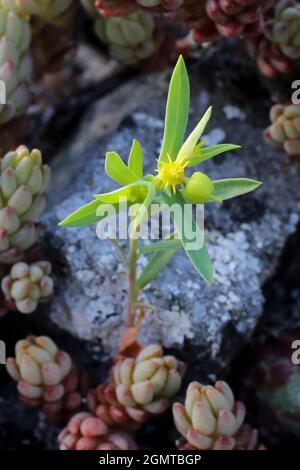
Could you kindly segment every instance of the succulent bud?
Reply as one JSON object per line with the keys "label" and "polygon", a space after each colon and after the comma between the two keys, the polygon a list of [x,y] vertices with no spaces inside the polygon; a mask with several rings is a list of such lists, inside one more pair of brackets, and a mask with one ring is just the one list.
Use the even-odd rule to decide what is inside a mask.
{"label": "succulent bud", "polygon": [[103,450],[107,451],[116,450],[136,450],[137,448],[136,444],[134,441],[126,432],[118,430],[110,430],[104,422],[100,419],[87,412],[81,412],[73,416],[65,428],[60,434],[58,438],[61,450]]}
{"label": "succulent bud", "polygon": [[[81,393],[82,379],[77,369],[72,363],[70,356],[65,352],[59,350],[53,341],[47,337],[35,337],[31,336],[26,339],[18,341],[15,347],[15,358],[8,358],[6,366],[9,374],[18,384],[18,389],[23,401],[30,405],[41,406],[44,412],[49,416],[54,415],[63,410],[66,411],[73,410],[81,406],[82,400]],[[18,276],[22,270],[23,274],[27,268],[24,262],[15,267],[14,274]]]}
{"label": "succulent bud", "polygon": [[45,200],[44,193],[49,182],[51,172],[48,166],[42,164],[42,159],[41,152],[35,149],[31,152],[24,146],[20,146],[15,151],[9,152],[1,159],[0,184],[0,198],[2,207],[0,210],[0,263],[11,264],[18,261],[22,258],[22,254],[36,243],[37,239],[37,232],[35,224],[45,207]]}
{"label": "succulent bud", "polygon": [[[214,386],[203,386],[196,382],[192,382],[188,387],[185,401],[185,405],[178,403],[173,404],[173,412],[174,422],[177,429],[183,437],[179,442],[180,449],[215,450],[232,450],[237,448],[237,436],[245,419],[245,406],[240,402],[235,402],[231,388],[225,382],[219,381]],[[239,441],[239,448],[246,447],[246,441]]]}
{"label": "succulent bud", "polygon": [[18,311],[25,314],[32,313],[37,307],[39,302],[47,302],[53,293],[53,281],[48,275],[51,270],[51,264],[47,262],[43,261],[31,265],[21,262],[14,265],[11,269],[10,274],[4,277],[1,284],[2,290],[7,301],[14,301]]}
{"label": "succulent bud", "polygon": [[300,105],[285,105],[277,104],[272,107],[270,112],[271,126],[265,130],[264,137],[266,141],[278,147],[282,147],[290,158],[295,158],[300,157]]}

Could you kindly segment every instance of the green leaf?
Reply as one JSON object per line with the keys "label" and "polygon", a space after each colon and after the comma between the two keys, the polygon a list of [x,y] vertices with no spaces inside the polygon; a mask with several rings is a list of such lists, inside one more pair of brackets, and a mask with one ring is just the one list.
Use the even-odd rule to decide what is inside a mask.
{"label": "green leaf", "polygon": [[159,163],[168,161],[168,154],[172,160],[175,160],[179,151],[183,141],[188,119],[190,96],[190,88],[188,75],[183,58],[180,56],[173,72],[170,83],[166,109],[165,126],[162,147],[159,158]]}
{"label": "green leaf", "polygon": [[182,146],[178,154],[177,158],[178,162],[179,160],[183,163],[189,162],[193,155],[195,147],[196,147],[197,143],[200,139],[207,124],[211,116],[212,111],[212,107],[209,107],[208,109],[196,127],[193,131],[189,136]]}
{"label": "green leaf", "polygon": [[[108,193],[98,194],[94,196],[97,200],[106,203],[118,203],[122,199],[128,200],[130,202],[140,202],[139,198],[140,199],[143,194],[142,192],[144,188],[148,186],[148,182],[141,180],[139,180],[126,186],[113,191]],[[145,190],[145,197],[147,196],[147,192]]]}
{"label": "green leaf", "polygon": [[139,289],[143,289],[147,284],[157,277],[160,272],[164,269],[176,253],[177,249],[172,249],[167,251],[155,253],[151,258],[149,262],[141,274],[137,282]]}
{"label": "green leaf", "polygon": [[163,240],[158,242],[149,244],[144,246],[139,249],[139,255],[150,254],[148,253],[158,252],[162,252],[167,251],[173,249],[177,249],[181,247],[182,247],[182,245],[181,240],[175,239],[166,239],[168,240]]}
{"label": "green leaf", "polygon": [[142,221],[146,219],[148,214],[148,209],[149,207],[152,203],[156,195],[156,189],[154,184],[150,182],[145,182],[145,183],[147,187],[147,195],[143,202],[138,209],[134,217],[133,221],[130,225],[130,234],[132,235],[136,233]]}
{"label": "green leaf", "polygon": [[[90,225],[100,221],[105,217],[97,215],[97,210],[102,204],[100,200],[95,200],[83,206],[71,214],[58,224],[60,226],[73,227],[77,227]],[[116,208],[117,211],[117,207]]]}
{"label": "green leaf", "polygon": [[143,176],[143,167],[142,150],[140,145],[138,141],[137,140],[133,140],[133,141],[128,161],[128,167],[132,173],[134,173],[138,178],[142,178]]}
{"label": "green leaf", "polygon": [[[175,227],[181,238],[181,242],[186,254],[197,271],[207,283],[211,283],[213,279],[213,271],[212,264],[205,245],[204,239],[204,235],[194,219],[191,213],[187,213],[186,217],[183,220],[183,225],[181,220],[178,221],[176,217],[176,211],[175,215],[171,212]],[[185,237],[185,231],[184,227],[186,223],[192,225],[193,232],[197,231],[197,237],[199,240],[196,249],[194,245],[192,249],[189,244],[193,243]],[[176,203],[182,206],[186,203],[179,192],[175,195],[169,196],[163,193],[164,201],[171,207]],[[195,244],[195,240],[193,244]]]}
{"label": "green leaf", "polygon": [[164,202],[169,206],[172,219],[177,232],[180,238],[185,249],[191,244],[197,244],[197,248],[198,250],[202,248],[204,243],[204,232],[199,226],[193,216],[191,204],[187,203],[179,192],[166,194],[164,191],[162,194]]}
{"label": "green leaf", "polygon": [[195,254],[192,259],[191,257],[190,259],[196,270],[207,283],[210,284],[213,282],[213,267],[212,262],[207,249],[206,244],[204,244],[203,248],[195,253]]}
{"label": "green leaf", "polygon": [[198,155],[195,155],[189,160],[188,167],[192,167],[197,165],[201,163],[222,153],[233,150],[241,148],[241,146],[230,144],[222,144],[218,145],[212,146],[205,148],[201,148]]}
{"label": "green leaf", "polygon": [[213,181],[214,187],[214,191],[213,196],[223,201],[232,198],[248,193],[254,190],[259,187],[262,183],[258,181],[250,179],[244,178],[235,178],[229,179],[217,180]]}
{"label": "green leaf", "polygon": [[109,152],[106,154],[105,169],[106,173],[114,180],[118,183],[123,186],[130,184],[139,179],[126,165],[121,158],[116,152]]}

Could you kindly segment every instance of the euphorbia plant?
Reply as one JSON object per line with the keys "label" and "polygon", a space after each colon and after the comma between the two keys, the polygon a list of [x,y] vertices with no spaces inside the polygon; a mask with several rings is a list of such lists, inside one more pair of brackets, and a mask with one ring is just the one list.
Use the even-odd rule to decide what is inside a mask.
{"label": "euphorbia plant", "polygon": [[[122,187],[109,193],[95,195],[94,200],[77,210],[60,223],[61,226],[83,226],[93,224],[106,218],[109,214],[101,210],[106,204],[112,204],[117,213],[120,209],[124,199],[130,208],[131,223],[129,233],[130,240],[128,258],[117,240],[113,240],[119,251],[128,272],[129,282],[129,299],[126,320],[127,327],[136,326],[138,319],[136,314],[140,306],[138,299],[140,291],[163,270],[178,249],[182,247],[196,270],[206,282],[211,283],[213,278],[212,264],[205,243],[203,232],[193,216],[192,210],[186,210],[190,203],[202,204],[213,202],[221,203],[226,200],[253,191],[262,183],[254,180],[243,178],[212,180],[203,173],[195,172],[188,178],[186,171],[221,153],[239,148],[237,145],[224,144],[206,147],[201,137],[211,115],[211,108],[209,108],[189,137],[184,141],[188,118],[190,95],[189,81],[184,61],[180,56],[171,79],[166,109],[165,127],[162,147],[157,162],[156,175],[143,174],[142,150],[140,144],[134,139],[127,164],[127,166],[116,152],[108,152],[106,156],[105,169],[107,174]],[[171,211],[174,227],[174,234],[166,239],[140,248],[138,236],[141,224],[149,215],[151,206],[154,202],[159,207],[172,207],[176,206],[181,208],[181,216],[175,211]],[[137,276],[137,262],[140,255],[149,253],[153,254],[140,276]],[[185,234],[192,228],[198,247],[191,247],[191,241]]]}

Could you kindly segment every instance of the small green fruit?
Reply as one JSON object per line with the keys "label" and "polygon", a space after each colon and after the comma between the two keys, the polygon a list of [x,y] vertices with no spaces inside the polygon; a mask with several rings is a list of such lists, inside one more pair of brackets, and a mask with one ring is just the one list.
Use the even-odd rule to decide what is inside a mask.
{"label": "small green fruit", "polygon": [[212,181],[206,174],[199,172],[195,172],[192,176],[188,181],[185,186],[182,192],[183,197],[188,201],[193,203],[200,204],[207,202],[211,197],[214,191],[214,186]]}

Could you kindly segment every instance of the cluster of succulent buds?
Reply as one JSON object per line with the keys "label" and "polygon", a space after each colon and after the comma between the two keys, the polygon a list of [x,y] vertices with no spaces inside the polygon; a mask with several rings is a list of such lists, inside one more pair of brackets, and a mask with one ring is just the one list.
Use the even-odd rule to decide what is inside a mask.
{"label": "cluster of succulent buds", "polygon": [[110,56],[123,63],[132,64],[151,57],[158,50],[160,43],[160,37],[157,30],[155,18],[147,12],[138,11],[126,16],[114,18],[99,18],[95,23],[95,31],[97,36],[105,43],[109,46]]}
{"label": "cluster of succulent buds", "polygon": [[6,365],[8,371],[10,375],[17,383],[17,387],[22,400],[26,403],[33,406],[40,406],[47,417],[53,417],[62,412],[73,411],[81,407],[82,401],[82,395],[85,391],[86,386],[85,377],[81,375],[67,353],[59,350],[55,344],[49,337],[43,336],[38,337],[30,336],[27,339],[18,341],[15,347],[15,358],[8,358]]}
{"label": "cluster of succulent buds", "polygon": [[217,30],[221,35],[229,38],[252,35],[256,35],[260,33],[263,27],[263,13],[273,4],[273,0],[207,0],[206,10],[209,17],[215,24]]}
{"label": "cluster of succulent buds", "polygon": [[300,156],[300,105],[292,104],[285,105],[277,104],[271,108],[270,114],[271,124],[264,132],[264,137],[267,142],[284,149],[288,156],[292,159],[299,158]]}
{"label": "cluster of succulent buds", "polygon": [[105,451],[118,450],[136,450],[137,448],[136,444],[131,436],[127,433],[123,431],[110,429],[102,420],[87,412],[81,412],[74,415],[70,420],[65,429],[63,429],[58,438],[61,450],[101,450]]}
{"label": "cluster of succulent buds", "polygon": [[7,122],[23,113],[30,101],[30,92],[29,88],[32,78],[32,61],[29,53],[29,49],[31,38],[31,32],[28,19],[19,16],[13,11],[6,9],[0,2],[0,82],[5,84],[5,88],[4,92],[6,97],[6,104],[0,104],[0,125]]}
{"label": "cluster of succulent buds", "polygon": [[243,426],[245,415],[245,406],[240,402],[236,402],[231,389],[227,383],[220,381],[213,386],[204,386],[196,382],[192,382],[187,389],[185,404],[177,403],[173,404],[173,414],[175,426],[182,436],[178,443],[179,449],[216,450],[251,449],[257,448],[257,433],[247,426]]}
{"label": "cluster of succulent buds", "polygon": [[89,393],[88,400],[89,409],[98,417],[109,425],[118,424],[119,426],[137,428],[148,419],[152,416],[163,413],[167,408],[169,404],[169,400],[176,395],[181,385],[181,379],[185,369],[184,365],[172,356],[163,356],[162,348],[158,345],[150,345],[142,350],[136,358],[120,358],[113,367],[112,372],[112,380],[110,384],[100,386]]}
{"label": "cluster of succulent buds", "polygon": [[9,274],[2,279],[1,287],[5,297],[8,302],[14,302],[17,310],[22,313],[27,314],[34,312],[40,302],[45,302],[49,300],[53,293],[53,282],[49,275],[51,271],[51,264],[46,261],[40,261],[29,265],[24,262],[20,262],[13,265]]}
{"label": "cluster of succulent buds", "polygon": [[0,263],[7,264],[12,264],[23,259],[24,253],[34,245],[37,241],[38,236],[37,223],[39,218],[45,207],[45,200],[44,193],[48,185],[51,173],[49,166],[42,163],[41,151],[35,149],[30,152],[26,146],[20,146],[14,151],[9,152],[1,159],[0,194]]}
{"label": "cluster of succulent buds", "polygon": [[293,0],[280,0],[276,5],[275,14],[273,19],[271,19],[267,25],[266,34],[272,42],[278,46],[283,54],[290,59],[295,60],[300,58],[300,5],[299,1]]}
{"label": "cluster of succulent buds", "polygon": [[133,64],[149,58],[154,55],[161,43],[161,35],[156,20],[151,14],[144,11],[137,11],[125,16],[111,17],[101,17],[98,13],[93,0],[81,0],[83,6],[89,14],[94,19],[94,31],[101,41],[108,45],[110,56],[123,63],[129,64]]}

